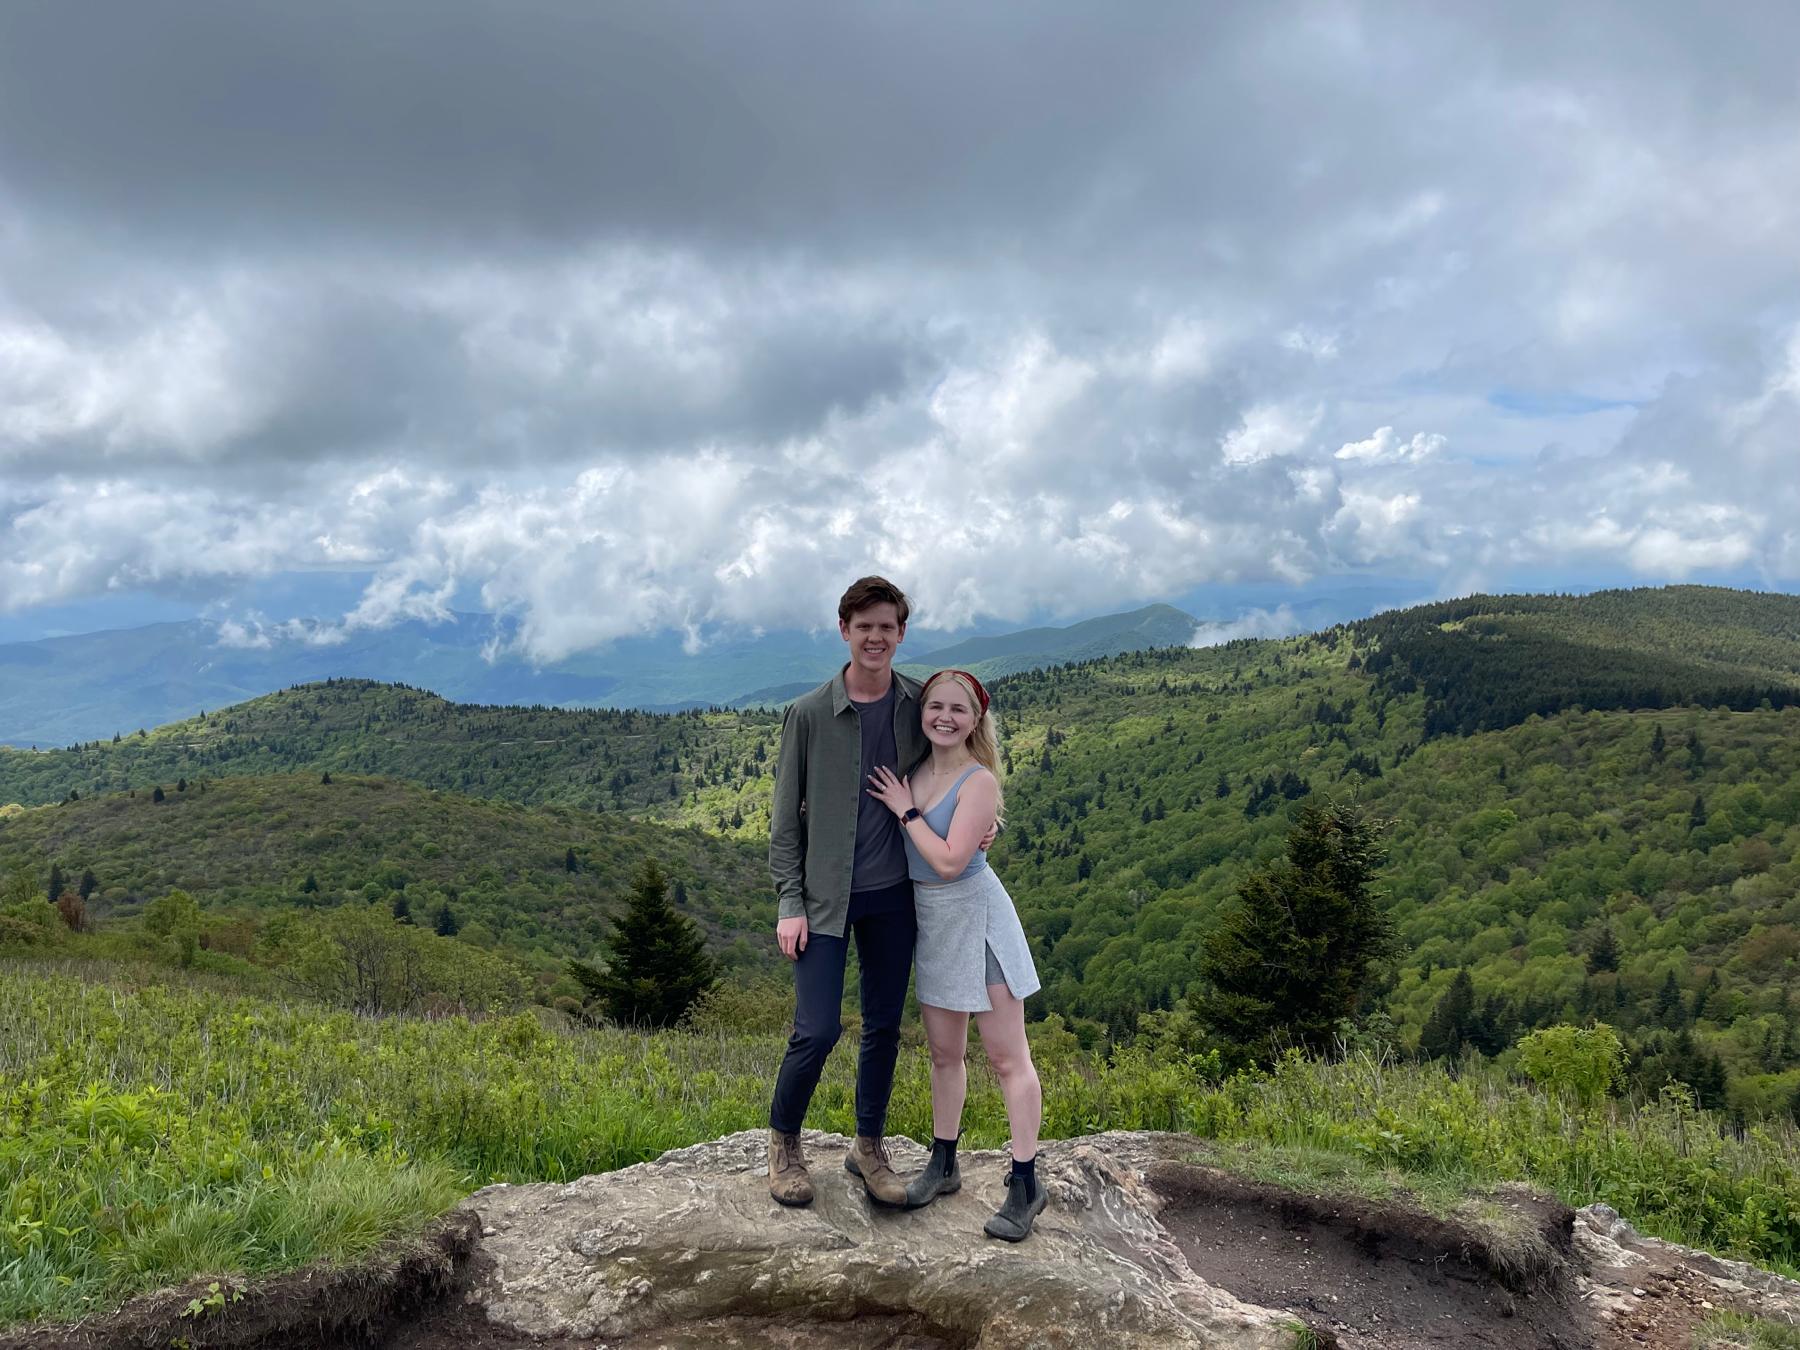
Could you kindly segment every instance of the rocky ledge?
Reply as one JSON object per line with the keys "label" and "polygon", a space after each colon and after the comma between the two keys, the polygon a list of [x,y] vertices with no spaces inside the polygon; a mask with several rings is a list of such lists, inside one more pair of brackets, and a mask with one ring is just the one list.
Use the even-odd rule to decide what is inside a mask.
{"label": "rocky ledge", "polygon": [[[963,1190],[921,1210],[903,1211],[875,1207],[843,1165],[848,1139],[809,1131],[804,1138],[818,1196],[807,1209],[784,1209],[771,1201],[765,1185],[765,1132],[750,1131],[666,1154],[657,1161],[563,1185],[501,1185],[478,1191],[466,1203],[483,1224],[479,1256],[465,1295],[491,1322],[525,1336],[618,1340],[660,1331],[663,1344],[716,1318],[771,1317],[784,1327],[779,1344],[841,1345],[848,1321],[903,1316],[919,1329],[902,1332],[914,1345],[975,1346],[988,1350],[1106,1346],[1129,1350],[1224,1346],[1285,1350],[1296,1343],[1292,1316],[1248,1304],[1198,1278],[1156,1217],[1161,1202],[1145,1181],[1146,1169],[1169,1152],[1163,1136],[1111,1134],[1049,1144],[1040,1152],[1039,1175],[1051,1198],[1030,1239],[1015,1245],[984,1238],[982,1224],[1000,1202],[1007,1159],[995,1151],[963,1154]],[[905,1175],[923,1168],[927,1151],[908,1140],[890,1140],[895,1168]]]}
{"label": "rocky ledge", "polygon": [[[964,1153],[962,1191],[918,1212],[876,1208],[842,1166],[849,1140],[811,1132],[805,1137],[818,1197],[808,1209],[782,1209],[766,1194],[763,1131],[750,1131],[666,1154],[656,1161],[568,1183],[488,1186],[425,1234],[354,1268],[311,1268],[233,1288],[225,1307],[195,1318],[188,1306],[208,1281],[145,1296],[77,1326],[31,1326],[0,1333],[0,1350],[118,1350],[181,1345],[202,1350],[760,1350],[1041,1350],[1320,1347],[1326,1350],[1692,1350],[1696,1325],[1726,1308],[1800,1326],[1800,1283],[1640,1235],[1603,1204],[1577,1211],[1521,1186],[1502,1186],[1447,1218],[1401,1204],[1291,1191],[1205,1165],[1211,1145],[1182,1135],[1110,1133],[1044,1145],[1038,1170],[1051,1199],[1029,1240],[1016,1246],[985,1238],[981,1224],[1000,1201],[1007,1158],[997,1151]],[[925,1150],[901,1138],[889,1143],[903,1175],[924,1166]]]}

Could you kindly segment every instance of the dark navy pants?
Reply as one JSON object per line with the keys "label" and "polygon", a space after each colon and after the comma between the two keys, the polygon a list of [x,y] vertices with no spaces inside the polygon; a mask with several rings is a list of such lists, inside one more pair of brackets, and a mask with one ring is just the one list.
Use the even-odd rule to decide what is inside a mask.
{"label": "dark navy pants", "polygon": [[859,1135],[882,1137],[898,1054],[899,1030],[912,963],[916,927],[911,882],[902,882],[904,903],[857,917],[854,910],[846,938],[810,932],[806,948],[795,962],[796,1008],[792,1033],[777,1078],[770,1119],[772,1130],[798,1133],[827,1058],[842,1033],[841,1008],[850,936],[854,937],[860,970],[862,1029],[856,1084],[856,1125]]}

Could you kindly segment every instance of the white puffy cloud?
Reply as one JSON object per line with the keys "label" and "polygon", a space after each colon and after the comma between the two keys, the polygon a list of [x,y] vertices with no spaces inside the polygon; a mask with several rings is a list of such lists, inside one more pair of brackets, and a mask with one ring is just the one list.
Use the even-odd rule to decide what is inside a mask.
{"label": "white puffy cloud", "polygon": [[1252,607],[1235,620],[1199,624],[1189,644],[1192,648],[1210,647],[1245,638],[1270,638],[1288,636],[1302,631],[1306,626],[1290,606],[1283,604],[1270,609]]}
{"label": "white puffy cloud", "polygon": [[1219,441],[1221,456],[1228,465],[1254,464],[1273,457],[1294,455],[1304,447],[1320,419],[1319,411],[1304,412],[1274,404],[1258,404],[1245,409],[1239,424],[1227,432]]}
{"label": "white puffy cloud", "polygon": [[1384,464],[1421,461],[1442,451],[1447,439],[1440,434],[1419,432],[1406,441],[1400,441],[1391,426],[1382,426],[1366,439],[1343,444],[1335,453],[1335,458],[1370,464]]}
{"label": "white puffy cloud", "polygon": [[[1477,9],[1303,1],[1279,11],[1192,8],[1143,26],[1056,4],[1024,12],[821,7],[780,16],[669,5],[635,16],[554,0],[523,17],[401,0],[360,17],[368,42],[348,45],[331,6],[288,14],[173,3],[95,29],[64,6],[0,18],[0,611],[141,589],[206,599],[246,576],[353,568],[374,577],[357,604],[292,631],[314,642],[406,618],[442,618],[466,596],[516,619],[505,631],[543,658],[634,632],[817,623],[856,571],[891,570],[939,626],[1140,603],[1212,581],[1292,582],[1363,567],[1420,577],[1422,591],[1503,583],[1512,572],[1800,578],[1800,140],[1793,9],[1752,5],[1728,28],[1672,4]],[[295,616],[233,613],[221,641],[256,643]],[[323,83],[340,117],[303,117]],[[469,88],[489,91],[478,125],[464,116]]]}

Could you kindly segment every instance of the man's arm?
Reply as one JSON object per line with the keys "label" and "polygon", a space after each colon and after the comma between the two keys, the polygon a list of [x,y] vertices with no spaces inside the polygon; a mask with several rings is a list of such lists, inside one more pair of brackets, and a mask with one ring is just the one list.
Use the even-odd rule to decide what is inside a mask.
{"label": "man's arm", "polygon": [[805,945],[804,861],[805,825],[802,814],[806,768],[806,721],[791,704],[784,718],[772,800],[769,866],[778,901],[778,936],[784,955],[792,956]]}

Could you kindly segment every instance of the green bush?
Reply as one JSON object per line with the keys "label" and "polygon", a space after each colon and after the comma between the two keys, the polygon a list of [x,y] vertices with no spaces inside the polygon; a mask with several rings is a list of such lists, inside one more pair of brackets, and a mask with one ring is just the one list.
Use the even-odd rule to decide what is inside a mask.
{"label": "green bush", "polygon": [[1522,1038],[1518,1046],[1520,1067],[1535,1083],[1549,1091],[1565,1093],[1578,1102],[1589,1106],[1615,1090],[1624,1079],[1625,1050],[1613,1029],[1602,1022],[1590,1027],[1556,1026],[1534,1031]]}

